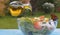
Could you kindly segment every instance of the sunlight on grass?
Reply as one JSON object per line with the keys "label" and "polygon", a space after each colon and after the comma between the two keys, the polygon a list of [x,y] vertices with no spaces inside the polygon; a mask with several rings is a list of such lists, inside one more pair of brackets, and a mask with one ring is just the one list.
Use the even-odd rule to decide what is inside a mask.
{"label": "sunlight on grass", "polygon": [[11,17],[7,16],[9,17],[5,16],[7,17],[0,18],[0,28],[6,28],[4,29],[14,28],[12,29],[17,28],[17,25],[16,18]]}
{"label": "sunlight on grass", "polygon": [[[4,17],[0,17],[0,29],[17,29],[18,27],[16,19],[16,17],[6,16]],[[34,15],[29,17],[36,17],[44,15],[45,16],[49,18],[50,18],[50,14],[45,14],[40,12],[36,13],[38,12],[34,13]],[[60,13],[55,13],[58,17],[58,28],[60,28],[60,19],[59,16],[60,18]]]}

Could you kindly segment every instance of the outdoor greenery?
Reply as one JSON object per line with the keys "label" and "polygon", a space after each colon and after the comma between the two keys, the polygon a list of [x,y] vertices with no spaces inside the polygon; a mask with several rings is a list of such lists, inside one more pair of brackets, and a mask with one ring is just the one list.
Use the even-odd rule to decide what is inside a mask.
{"label": "outdoor greenery", "polygon": [[[14,1],[14,0],[3,0],[4,1],[0,0],[0,29],[17,29],[18,28],[17,20],[16,19],[17,19],[17,17],[12,17],[12,16],[10,16],[10,14],[8,13],[9,11],[8,11],[9,4],[11,1]],[[33,12],[33,15],[29,16],[29,17],[37,17],[37,16],[42,16],[42,15],[45,15],[45,16],[50,18],[50,14],[45,14],[45,13],[43,13],[44,11],[42,10],[42,6],[45,2],[50,2],[52,3],[55,4],[56,8],[55,10],[56,12],[54,12],[58,16],[58,25],[57,26],[58,28],[60,28],[60,12],[56,11],[58,7],[59,8],[60,7],[60,2],[56,0],[31,0],[32,8],[33,8],[33,11],[32,12]],[[59,10],[60,10],[60,9]],[[43,12],[42,12],[43,11]]]}
{"label": "outdoor greenery", "polygon": [[56,0],[32,0],[31,3],[33,7],[34,12],[36,10],[42,10],[42,6],[45,2],[49,2],[55,4],[55,1],[58,1]]}
{"label": "outdoor greenery", "polygon": [[[4,17],[0,17],[0,29],[17,29],[18,28],[18,24],[16,19],[18,18],[10,16],[6,16]],[[41,12],[36,13],[35,11],[35,14],[32,16],[28,16],[31,17],[36,17],[44,15],[45,16],[49,18],[50,18],[50,14],[45,14]],[[60,18],[58,18],[58,23],[57,27],[60,28]],[[60,13],[54,13],[59,17],[60,17]]]}

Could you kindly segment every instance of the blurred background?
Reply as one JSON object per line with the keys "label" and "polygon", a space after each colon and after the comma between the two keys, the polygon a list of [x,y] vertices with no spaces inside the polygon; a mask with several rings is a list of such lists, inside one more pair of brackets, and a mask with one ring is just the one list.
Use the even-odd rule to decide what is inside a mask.
{"label": "blurred background", "polygon": [[[32,10],[32,15],[28,17],[35,17],[36,16],[37,17],[43,15],[47,16],[45,17],[50,17],[50,13],[55,13],[58,17],[58,24],[57,28],[60,28],[60,0],[31,0]],[[12,17],[9,10],[8,11],[9,5],[9,3],[13,1],[20,1],[18,0],[0,0],[0,29],[14,29],[18,28],[16,19],[18,18],[16,17]],[[45,4],[43,3],[47,3],[46,2],[50,3],[54,5],[53,7],[49,7],[48,4],[47,7],[43,5]],[[47,8],[48,6],[48,9],[45,8]],[[47,13],[46,14],[46,12],[47,12]]]}

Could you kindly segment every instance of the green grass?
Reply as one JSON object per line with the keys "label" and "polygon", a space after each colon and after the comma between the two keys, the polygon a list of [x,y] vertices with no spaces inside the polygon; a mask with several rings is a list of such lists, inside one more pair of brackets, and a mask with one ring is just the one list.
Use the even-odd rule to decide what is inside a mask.
{"label": "green grass", "polygon": [[0,18],[0,29],[11,29],[12,28],[13,29],[18,28],[16,20],[16,18],[8,16],[7,16]]}
{"label": "green grass", "polygon": [[[0,17],[0,29],[17,29],[18,27],[17,20],[16,22],[16,17],[6,16],[4,17]],[[40,13],[41,12],[36,13],[32,16],[29,17],[32,17],[44,15],[47,17],[50,17],[50,14],[43,14],[42,12]],[[54,13],[59,17],[58,22],[58,28],[60,28],[60,13]]]}

